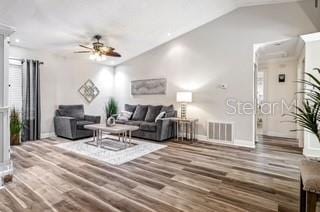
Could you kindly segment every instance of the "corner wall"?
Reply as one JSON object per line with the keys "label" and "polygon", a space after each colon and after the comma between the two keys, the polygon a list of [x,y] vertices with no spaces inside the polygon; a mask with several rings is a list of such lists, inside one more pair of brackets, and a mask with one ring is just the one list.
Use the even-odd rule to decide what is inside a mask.
{"label": "corner wall", "polygon": [[[234,11],[195,30],[139,56],[116,67],[115,72],[115,94],[121,105],[128,103],[153,104],[175,104],[175,96],[177,91],[184,90],[193,90],[194,101],[188,108],[188,116],[200,119],[199,133],[202,138],[206,136],[206,124],[208,120],[221,120],[235,123],[235,135],[236,143],[240,145],[254,146],[254,130],[253,115],[226,115],[226,100],[232,98],[242,102],[253,102],[254,97],[253,84],[254,80],[253,69],[253,44],[261,43],[293,37],[310,32],[315,32],[316,28],[297,3],[290,3],[242,8]],[[154,78],[163,78],[167,78],[168,84],[167,95],[161,96],[148,96],[134,97],[130,95],[130,81],[134,80]],[[228,89],[220,89],[218,84],[228,84]]]}

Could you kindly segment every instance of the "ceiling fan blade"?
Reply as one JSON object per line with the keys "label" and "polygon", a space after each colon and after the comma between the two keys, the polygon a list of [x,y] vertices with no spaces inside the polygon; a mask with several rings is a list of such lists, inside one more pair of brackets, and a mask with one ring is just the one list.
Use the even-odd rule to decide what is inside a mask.
{"label": "ceiling fan blade", "polygon": [[104,46],[100,48],[100,51],[105,53],[112,52],[115,50],[113,47]]}
{"label": "ceiling fan blade", "polygon": [[73,53],[90,53],[92,51],[76,51]]}
{"label": "ceiling fan blade", "polygon": [[79,46],[87,49],[94,50],[91,48],[80,44]]}
{"label": "ceiling fan blade", "polygon": [[116,52],[111,51],[109,52],[105,52],[104,55],[112,57],[121,57],[121,55],[120,54]]}

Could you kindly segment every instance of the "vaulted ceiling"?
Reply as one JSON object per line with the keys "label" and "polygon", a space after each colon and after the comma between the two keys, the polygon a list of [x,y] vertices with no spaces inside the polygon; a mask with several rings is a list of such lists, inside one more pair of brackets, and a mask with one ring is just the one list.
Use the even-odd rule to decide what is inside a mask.
{"label": "vaulted ceiling", "polygon": [[[0,9],[0,23],[12,26],[16,28],[16,32],[12,38],[12,43],[15,45],[28,48],[42,50],[47,50],[53,53],[66,56],[74,56],[73,51],[80,50],[78,43],[89,44],[92,40],[92,36],[96,34],[101,34],[105,42],[109,45],[115,47],[117,51],[121,53],[124,57],[118,59],[108,58],[105,64],[115,65],[138,55],[215,19],[239,7],[275,3],[292,2],[298,0],[178,0],[94,0],[1,0]],[[18,38],[20,42],[15,42]]]}

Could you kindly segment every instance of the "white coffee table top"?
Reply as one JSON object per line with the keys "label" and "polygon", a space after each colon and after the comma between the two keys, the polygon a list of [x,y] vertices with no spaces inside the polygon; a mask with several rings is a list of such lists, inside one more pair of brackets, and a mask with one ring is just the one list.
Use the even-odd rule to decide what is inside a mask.
{"label": "white coffee table top", "polygon": [[114,126],[110,127],[105,124],[92,124],[90,125],[85,125],[84,128],[91,130],[99,130],[112,133],[121,133],[127,131],[134,131],[139,129],[139,127],[137,126],[129,125],[117,124]]}

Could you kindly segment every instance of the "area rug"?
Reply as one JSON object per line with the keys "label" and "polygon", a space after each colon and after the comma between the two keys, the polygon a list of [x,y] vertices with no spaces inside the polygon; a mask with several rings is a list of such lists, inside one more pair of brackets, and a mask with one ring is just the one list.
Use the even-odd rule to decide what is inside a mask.
{"label": "area rug", "polygon": [[[81,140],[77,141],[58,144],[56,146],[69,151],[83,155],[105,162],[114,165],[120,165],[127,162],[143,156],[153,152],[161,149],[167,147],[166,145],[140,140],[132,139],[132,143],[130,147],[116,151],[105,148],[98,147],[90,144],[90,140],[86,139],[87,140]],[[119,145],[118,143],[114,145]],[[118,141],[113,141],[116,142]]]}

